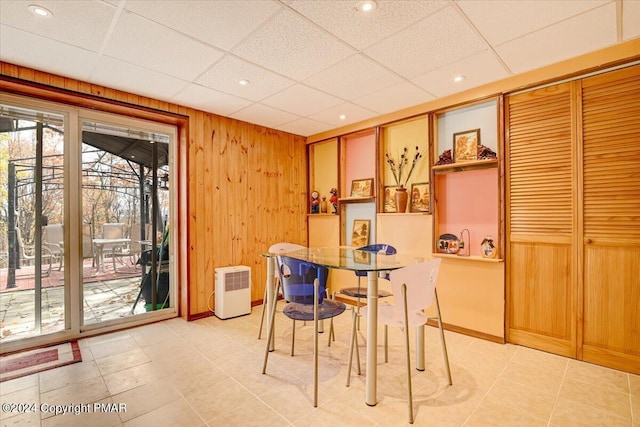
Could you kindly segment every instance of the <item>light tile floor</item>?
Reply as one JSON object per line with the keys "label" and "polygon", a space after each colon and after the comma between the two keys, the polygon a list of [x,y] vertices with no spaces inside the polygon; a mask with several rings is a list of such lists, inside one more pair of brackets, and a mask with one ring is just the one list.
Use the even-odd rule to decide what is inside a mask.
{"label": "light tile floor", "polygon": [[[266,339],[257,340],[261,306],[247,316],[225,320],[212,317],[192,322],[176,319],[80,340],[83,362],[2,383],[0,393],[2,403],[35,403],[38,408],[56,405],[100,403],[108,410],[108,404],[126,405],[126,410],[97,412],[57,415],[50,413],[0,413],[0,425],[83,426],[390,426],[408,425],[401,331],[390,329],[390,362],[385,365],[380,347],[377,407],[365,405],[364,376],[353,376],[350,388],[345,387],[350,321],[348,312],[336,318],[336,340],[330,347],[326,346],[327,333],[321,336],[319,407],[313,409],[312,346],[312,326],[299,324],[296,331],[296,356],[290,357],[291,322],[278,313],[276,323],[276,351],[270,354],[266,375],[261,375]],[[428,326],[426,334],[427,367],[424,372],[413,371],[415,426],[615,426],[640,427],[640,377],[510,344],[501,345],[450,332],[446,333],[454,385],[447,387],[437,330]]]}

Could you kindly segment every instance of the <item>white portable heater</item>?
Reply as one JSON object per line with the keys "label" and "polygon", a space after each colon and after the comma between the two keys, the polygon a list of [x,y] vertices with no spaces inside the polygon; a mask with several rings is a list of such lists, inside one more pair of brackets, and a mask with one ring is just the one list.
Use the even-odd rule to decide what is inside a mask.
{"label": "white portable heater", "polygon": [[215,268],[215,309],[214,314],[221,319],[226,319],[243,315],[250,314],[251,310],[251,269],[247,266],[233,266],[229,267]]}

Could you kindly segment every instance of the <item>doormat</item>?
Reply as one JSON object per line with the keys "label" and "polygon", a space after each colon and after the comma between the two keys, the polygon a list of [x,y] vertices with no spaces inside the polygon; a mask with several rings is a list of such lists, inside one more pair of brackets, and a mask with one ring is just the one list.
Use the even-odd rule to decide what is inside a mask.
{"label": "doormat", "polygon": [[3,356],[0,356],[0,382],[7,381],[40,372],[76,363],[82,361],[81,352],[77,341],[72,341],[67,343],[21,352]]}

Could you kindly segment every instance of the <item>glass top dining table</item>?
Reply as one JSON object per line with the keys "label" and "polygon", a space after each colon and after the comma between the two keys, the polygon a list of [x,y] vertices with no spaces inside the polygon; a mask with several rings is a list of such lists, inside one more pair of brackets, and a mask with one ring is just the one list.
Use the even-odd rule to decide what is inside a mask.
{"label": "glass top dining table", "polygon": [[[351,247],[311,247],[288,252],[268,255],[273,256],[280,255],[324,266],[328,268],[363,272],[367,272],[367,303],[368,307],[367,318],[367,339],[366,350],[367,354],[366,385],[366,404],[374,407],[377,403],[377,334],[378,312],[378,272],[398,269],[413,264],[424,261],[423,257],[413,255],[398,253],[391,255],[367,252]],[[418,369],[424,369],[424,352],[417,352],[416,356],[418,360],[417,364]],[[418,340],[423,343],[424,337],[422,327],[418,333]],[[418,345],[418,351],[423,348],[423,345]]]}

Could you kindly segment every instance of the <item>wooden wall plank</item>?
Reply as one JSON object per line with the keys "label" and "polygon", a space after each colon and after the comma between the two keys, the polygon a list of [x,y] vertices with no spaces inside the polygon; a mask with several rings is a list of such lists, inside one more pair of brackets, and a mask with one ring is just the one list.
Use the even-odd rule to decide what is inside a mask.
{"label": "wooden wall plank", "polygon": [[[45,73],[6,63],[0,62],[0,90],[9,88],[13,92],[76,105],[97,104],[106,111],[148,119],[152,118],[155,110],[186,116],[187,135],[178,151],[187,157],[184,167],[180,167],[178,189],[186,179],[186,203],[181,203],[179,209],[186,222],[186,234],[177,237],[188,241],[187,254],[180,254],[184,261],[188,282],[179,284],[187,291],[181,293],[181,316],[195,318],[211,314],[209,308],[215,306],[211,294],[214,288],[215,268],[233,265],[247,265],[252,267],[252,301],[262,300],[266,276],[264,260],[260,256],[272,244],[284,240],[306,245],[307,239],[306,213],[307,206],[306,141],[303,137],[145,97]],[[36,88],[31,84],[39,82],[48,85]],[[21,79],[26,82],[14,81],[9,82],[3,78]],[[96,99],[88,101],[83,95],[93,95]],[[60,95],[55,89],[70,91]]]}

